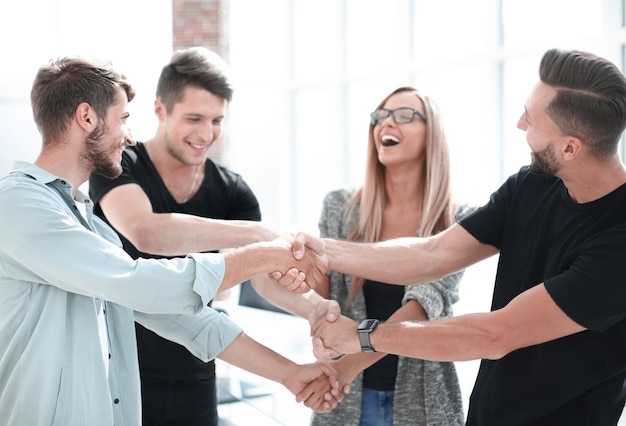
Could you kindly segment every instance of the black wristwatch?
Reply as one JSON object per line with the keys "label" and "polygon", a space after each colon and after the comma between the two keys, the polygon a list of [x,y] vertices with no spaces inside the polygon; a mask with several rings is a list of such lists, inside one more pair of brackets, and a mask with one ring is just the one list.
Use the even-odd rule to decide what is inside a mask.
{"label": "black wristwatch", "polygon": [[359,336],[362,352],[376,352],[372,346],[370,340],[370,334],[380,322],[379,320],[375,319],[364,319],[360,324],[357,329]]}

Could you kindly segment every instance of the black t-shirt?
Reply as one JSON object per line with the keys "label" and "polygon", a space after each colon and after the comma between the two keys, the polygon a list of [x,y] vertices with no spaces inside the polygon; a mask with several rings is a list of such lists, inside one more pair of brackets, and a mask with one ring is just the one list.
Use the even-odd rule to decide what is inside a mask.
{"label": "black t-shirt", "polygon": [[[180,204],[172,197],[149,157],[142,142],[125,149],[122,158],[123,173],[117,178],[112,180],[98,175],[92,175],[89,182],[90,196],[95,204],[94,213],[106,220],[98,201],[111,189],[124,184],[139,184],[152,203],[153,211],[159,213],[183,213],[215,219],[244,220],[262,220],[258,201],[249,187],[239,175],[209,160],[206,161],[205,175],[200,188],[194,196],[184,204]],[[215,376],[214,362],[205,363],[194,356],[183,346],[165,339],[136,323],[139,362],[141,376],[145,378],[194,380],[199,379],[209,379]],[[124,250],[134,258],[163,258],[160,256],[141,252],[122,235],[118,233],[122,241]]]}
{"label": "black t-shirt", "polygon": [[481,242],[499,247],[500,253],[491,310],[500,309],[522,292],[543,282],[556,304],[572,319],[589,330],[546,343],[517,350],[497,361],[483,360],[471,395],[467,425],[616,425],[625,403],[626,352],[626,185],[593,202],[578,204],[571,200],[561,179],[531,173],[526,166],[510,178],[491,196],[489,203],[459,223]]}

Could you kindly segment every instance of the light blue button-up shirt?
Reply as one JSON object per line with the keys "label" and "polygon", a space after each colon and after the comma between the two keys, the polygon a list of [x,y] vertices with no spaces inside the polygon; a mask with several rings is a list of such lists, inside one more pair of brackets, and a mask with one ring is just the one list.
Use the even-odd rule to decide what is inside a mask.
{"label": "light blue button-up shirt", "polygon": [[[124,426],[141,424],[140,387],[134,325],[135,320],[164,337],[186,346],[193,354],[206,361],[214,358],[242,332],[227,316],[205,306],[215,294],[224,275],[224,260],[220,254],[195,254],[173,260],[133,259],[125,253],[115,232],[92,213],[92,201],[78,190],[72,200],[70,183],[28,163],[15,162],[11,173],[0,180],[0,425]],[[109,346],[109,373],[107,377],[98,330],[97,303],[103,299]],[[75,203],[85,203],[86,218],[79,213]]]}

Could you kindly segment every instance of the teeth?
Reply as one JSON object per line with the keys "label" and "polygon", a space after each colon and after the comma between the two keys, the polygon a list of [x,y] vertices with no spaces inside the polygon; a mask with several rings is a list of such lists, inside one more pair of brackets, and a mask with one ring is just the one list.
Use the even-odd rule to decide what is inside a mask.
{"label": "teeth", "polygon": [[389,135],[383,135],[381,138],[381,144],[384,146],[394,146],[400,143],[399,139],[393,136]]}
{"label": "teeth", "polygon": [[396,137],[389,135],[383,135],[381,139],[383,142],[390,141],[397,143],[401,142]]}

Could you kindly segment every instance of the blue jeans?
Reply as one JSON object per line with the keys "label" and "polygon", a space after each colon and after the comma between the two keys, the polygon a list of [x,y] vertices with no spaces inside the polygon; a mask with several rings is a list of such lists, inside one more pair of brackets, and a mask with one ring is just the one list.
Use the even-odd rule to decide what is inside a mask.
{"label": "blue jeans", "polygon": [[394,391],[380,391],[364,388],[362,389],[362,402],[361,409],[360,426],[393,426],[393,401]]}

